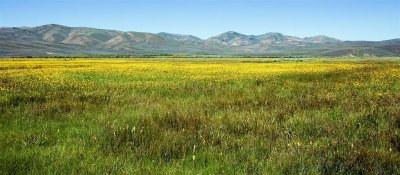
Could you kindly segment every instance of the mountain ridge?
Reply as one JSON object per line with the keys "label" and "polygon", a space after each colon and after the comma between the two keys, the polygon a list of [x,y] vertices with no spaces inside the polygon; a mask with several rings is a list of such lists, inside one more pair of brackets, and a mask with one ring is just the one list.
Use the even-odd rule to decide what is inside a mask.
{"label": "mountain ridge", "polygon": [[64,54],[149,54],[178,53],[195,54],[252,55],[266,55],[277,56],[282,55],[317,56],[369,55],[384,56],[396,56],[400,55],[400,38],[381,41],[344,41],[334,38],[322,35],[301,38],[301,37],[285,35],[277,32],[271,32],[259,35],[246,35],[233,31],[229,31],[216,36],[204,39],[191,35],[175,34],[163,32],[155,33],[127,31],[123,31],[85,27],[70,27],[57,24],[49,24],[35,27],[0,27],[0,56],[9,56],[46,55],[47,53]]}

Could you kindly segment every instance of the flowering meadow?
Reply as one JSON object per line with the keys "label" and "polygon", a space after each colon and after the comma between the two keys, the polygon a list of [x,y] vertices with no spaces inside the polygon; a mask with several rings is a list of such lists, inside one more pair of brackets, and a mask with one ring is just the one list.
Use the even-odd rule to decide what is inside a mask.
{"label": "flowering meadow", "polygon": [[362,59],[320,59],[298,60],[242,58],[222,59],[153,59],[0,59],[0,174],[400,174],[400,60],[388,58]]}

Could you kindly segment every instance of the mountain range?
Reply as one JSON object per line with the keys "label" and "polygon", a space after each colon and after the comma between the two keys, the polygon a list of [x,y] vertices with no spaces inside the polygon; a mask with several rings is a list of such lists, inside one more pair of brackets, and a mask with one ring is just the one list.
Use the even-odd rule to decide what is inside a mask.
{"label": "mountain range", "polygon": [[47,56],[51,55],[96,54],[130,54],[135,55],[158,54],[202,54],[225,55],[286,56],[400,56],[400,39],[396,39],[380,41],[345,41],[321,35],[317,36],[303,38],[294,36],[289,36],[279,33],[268,33],[261,35],[246,35],[232,31],[227,32],[204,40],[192,35],[185,35],[166,33],[125,32],[121,31],[100,29],[84,27],[71,27],[54,24],[49,24],[36,27],[0,27],[0,56]]}

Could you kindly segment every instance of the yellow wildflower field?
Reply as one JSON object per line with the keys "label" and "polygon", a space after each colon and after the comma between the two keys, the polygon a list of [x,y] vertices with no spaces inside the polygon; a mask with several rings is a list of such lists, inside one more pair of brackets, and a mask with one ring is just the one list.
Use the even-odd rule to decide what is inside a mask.
{"label": "yellow wildflower field", "polygon": [[400,60],[379,58],[367,60],[343,59],[321,59],[297,60],[241,58],[205,59],[161,59],[34,59],[0,60],[0,174],[180,174],[184,173],[197,174],[338,174],[400,174]]}

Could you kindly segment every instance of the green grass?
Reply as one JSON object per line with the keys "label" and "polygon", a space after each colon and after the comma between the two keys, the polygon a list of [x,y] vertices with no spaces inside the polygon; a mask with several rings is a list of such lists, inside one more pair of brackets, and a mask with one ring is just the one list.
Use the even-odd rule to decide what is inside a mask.
{"label": "green grass", "polygon": [[[130,60],[121,63],[110,60],[65,61],[61,60],[15,61],[0,60],[0,174],[400,174],[400,61],[394,60],[332,60],[320,60],[301,63],[283,62],[279,63],[255,61],[251,62],[236,60],[153,60],[138,62]],[[246,73],[252,68],[271,64],[284,67],[293,64],[299,68],[303,65],[307,69],[319,64],[327,67],[320,71],[310,72],[293,71],[281,72],[262,75],[257,77]],[[235,78],[217,78],[236,73],[223,66],[246,69],[237,73],[243,75]],[[119,72],[111,67],[120,65],[125,69]],[[192,78],[197,74],[210,76],[211,78]],[[356,67],[343,69],[344,63]],[[152,67],[152,64],[166,67]]]}

